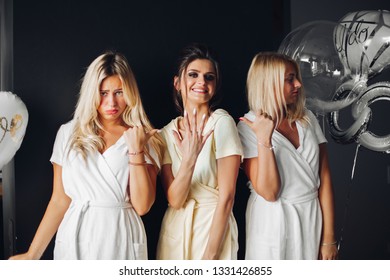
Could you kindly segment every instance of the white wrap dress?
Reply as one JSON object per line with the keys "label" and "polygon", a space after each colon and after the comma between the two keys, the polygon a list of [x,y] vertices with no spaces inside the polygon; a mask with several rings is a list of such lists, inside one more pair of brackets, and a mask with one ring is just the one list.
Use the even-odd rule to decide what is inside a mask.
{"label": "white wrap dress", "polygon": [[[201,259],[205,251],[214,214],[217,205],[219,192],[217,173],[217,159],[233,155],[238,155],[242,156],[242,147],[239,139],[235,122],[227,112],[221,109],[217,109],[210,117],[205,125],[204,134],[214,128],[213,133],[207,140],[197,160],[192,179],[188,197],[183,207],[179,211],[169,206],[163,218],[157,250],[157,259],[167,259],[194,260]],[[172,130],[178,131],[178,122],[183,117],[178,117],[163,128],[161,133],[167,144],[167,150],[164,157],[163,164],[172,164],[172,171],[174,178],[179,170],[182,158],[173,136]],[[238,243],[238,232],[236,220],[231,212],[221,252],[220,259],[237,259]]]}
{"label": "white wrap dress", "polygon": [[[130,259],[147,259],[147,241],[144,226],[140,217],[132,207],[127,191],[129,176],[128,158],[127,153],[128,149],[123,136],[102,154],[96,152],[88,154],[86,161],[78,154],[72,151],[68,154],[68,145],[73,126],[72,121],[61,126],[58,132],[50,161],[62,166],[62,176],[64,191],[71,199],[71,203],[57,231],[54,252],[54,259],[88,259],[92,260],[103,259],[107,260]],[[155,161],[158,162],[157,158],[153,156]]]}
{"label": "white wrap dress", "polygon": [[[251,182],[247,182],[251,192],[248,202],[246,213],[246,259],[266,259],[270,260],[291,259],[318,259],[322,225],[322,213],[318,198],[318,189],[320,184],[319,171],[319,144],[326,142],[325,138],[316,118],[310,110],[305,111],[311,123],[306,126],[299,122],[296,123],[299,136],[299,146],[297,150],[288,139],[275,130],[272,136],[272,143],[275,147],[274,151],[281,180],[281,188],[278,199],[274,202],[267,201],[255,192]],[[258,156],[256,135],[244,122],[238,122],[238,129],[244,152],[244,158],[254,158]],[[244,116],[252,121],[255,119],[255,115],[250,111]]]}

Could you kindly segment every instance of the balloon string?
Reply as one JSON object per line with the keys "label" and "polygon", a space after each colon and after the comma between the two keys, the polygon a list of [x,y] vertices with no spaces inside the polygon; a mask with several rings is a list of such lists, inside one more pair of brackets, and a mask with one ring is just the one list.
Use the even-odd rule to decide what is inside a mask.
{"label": "balloon string", "polygon": [[347,220],[348,208],[350,201],[350,200],[352,185],[354,177],[355,169],[357,158],[358,153],[360,146],[360,144],[358,144],[356,149],[354,158],[352,170],[351,175],[350,185],[348,190],[347,195],[345,206],[344,213],[343,221],[340,234],[340,239],[338,245],[338,251],[340,252],[341,243],[343,242],[343,238],[344,228]]}
{"label": "balloon string", "polygon": [[352,169],[351,178],[351,182],[353,181],[355,169],[357,157],[360,146],[360,144],[358,144],[355,152],[354,160]]}

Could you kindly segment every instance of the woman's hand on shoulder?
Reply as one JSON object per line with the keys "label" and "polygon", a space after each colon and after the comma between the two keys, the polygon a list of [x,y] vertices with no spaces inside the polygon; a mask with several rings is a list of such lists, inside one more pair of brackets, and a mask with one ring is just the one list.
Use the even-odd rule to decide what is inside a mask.
{"label": "woman's hand on shoulder", "polygon": [[264,143],[270,140],[272,136],[272,134],[275,128],[275,120],[273,120],[271,116],[264,112],[260,111],[260,113],[256,114],[254,121],[251,121],[245,117],[240,117],[240,120],[247,124],[256,135],[258,140]]}

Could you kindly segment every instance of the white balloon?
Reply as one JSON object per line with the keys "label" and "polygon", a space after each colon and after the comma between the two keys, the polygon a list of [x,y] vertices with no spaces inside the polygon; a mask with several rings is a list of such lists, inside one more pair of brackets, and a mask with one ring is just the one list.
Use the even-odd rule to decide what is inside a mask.
{"label": "white balloon", "polygon": [[10,92],[6,92],[0,91],[0,170],[12,159],[17,151],[20,147],[24,137],[26,130],[28,122],[28,113],[27,109],[25,105],[19,97],[14,94]]}

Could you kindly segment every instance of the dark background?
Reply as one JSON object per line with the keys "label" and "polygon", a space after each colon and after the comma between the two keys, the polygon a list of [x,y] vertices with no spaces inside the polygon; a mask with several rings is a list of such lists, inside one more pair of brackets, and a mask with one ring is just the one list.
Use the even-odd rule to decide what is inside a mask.
{"label": "dark background", "polygon": [[[389,9],[387,1],[309,1],[288,0],[266,1],[250,0],[232,1],[169,1],[81,0],[55,1],[44,0],[40,1],[14,1],[14,91],[25,103],[29,111],[29,123],[23,143],[15,158],[16,196],[16,248],[19,253],[27,250],[49,201],[52,188],[52,167],[49,160],[58,127],[72,118],[82,75],[93,59],[106,49],[115,49],[125,54],[136,76],[146,111],[155,127],[161,128],[177,115],[171,98],[174,64],[179,49],[191,42],[203,42],[214,48],[219,54],[222,72],[222,100],[220,107],[229,111],[236,121],[247,111],[245,91],[245,79],[252,58],[258,51],[277,50],[284,37],[293,29],[306,22],[322,19],[336,21],[349,12],[359,10]],[[336,212],[336,233],[338,238],[343,237],[340,259],[390,259],[390,208],[389,155],[360,148],[358,155],[354,180],[350,179],[356,143],[345,145],[335,143],[326,133],[329,143],[329,154],[335,192]],[[154,259],[161,220],[166,207],[166,201],[159,183],[156,202],[150,212],[143,217],[148,238],[149,258]],[[245,207],[249,193],[245,185],[246,179],[242,172],[238,179],[234,211],[239,227],[240,259],[244,258],[245,242]],[[373,109],[375,113],[373,131],[381,135],[389,134],[389,103],[379,101]],[[53,241],[44,254],[43,259],[52,259]],[[376,79],[390,80],[383,76]]]}

